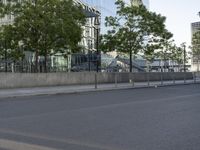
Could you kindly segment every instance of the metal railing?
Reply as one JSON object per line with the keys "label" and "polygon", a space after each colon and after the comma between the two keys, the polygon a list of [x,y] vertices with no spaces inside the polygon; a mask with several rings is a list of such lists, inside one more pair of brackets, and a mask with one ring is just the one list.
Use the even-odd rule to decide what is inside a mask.
{"label": "metal railing", "polygon": [[[153,73],[142,73],[141,77],[139,77],[137,76],[141,73],[129,73],[129,74],[127,78],[122,80],[123,77],[122,76],[123,73],[114,73],[113,72],[114,76],[111,82],[106,83],[101,81],[101,75],[97,73],[94,76],[94,87],[95,89],[102,88],[123,88],[121,87],[127,88],[131,88],[150,87],[155,87],[155,88],[164,86],[175,85],[195,84],[199,84],[200,82],[200,72],[193,72],[169,73],[164,73],[160,72],[162,73],[156,73],[157,78],[156,79],[152,77],[155,74]],[[179,74],[178,76],[176,75]],[[158,78],[159,75],[159,80]]]}

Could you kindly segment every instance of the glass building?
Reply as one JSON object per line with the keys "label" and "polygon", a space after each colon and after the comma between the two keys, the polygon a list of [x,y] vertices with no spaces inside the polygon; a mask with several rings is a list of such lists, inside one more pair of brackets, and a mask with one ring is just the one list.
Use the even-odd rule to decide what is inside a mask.
{"label": "glass building", "polygon": [[[105,31],[105,25],[104,27],[105,21],[105,17],[108,16],[115,16],[116,12],[116,8],[115,3],[116,0],[79,0],[86,4],[88,4],[88,5],[93,7],[100,11],[101,15],[101,32],[104,33]],[[131,0],[124,0],[126,4],[127,3],[129,6],[131,3],[131,1],[133,2],[132,3],[136,3],[140,2],[146,6],[148,9],[149,7],[149,0]]]}

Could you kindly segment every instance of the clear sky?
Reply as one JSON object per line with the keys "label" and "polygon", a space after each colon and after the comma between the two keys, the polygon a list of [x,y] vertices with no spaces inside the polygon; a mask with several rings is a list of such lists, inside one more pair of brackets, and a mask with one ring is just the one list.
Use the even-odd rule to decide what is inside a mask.
{"label": "clear sky", "polygon": [[200,10],[200,0],[150,0],[150,10],[160,13],[163,15],[167,17],[166,25],[168,30],[172,32],[174,35],[174,39],[177,44],[179,44],[185,42],[189,45],[191,44],[191,23],[193,22],[200,21],[200,17],[197,15]]}

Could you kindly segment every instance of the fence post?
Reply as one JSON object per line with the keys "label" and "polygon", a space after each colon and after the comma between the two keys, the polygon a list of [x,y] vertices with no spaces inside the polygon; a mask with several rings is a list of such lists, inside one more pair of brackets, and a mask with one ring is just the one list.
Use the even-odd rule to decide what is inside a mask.
{"label": "fence post", "polygon": [[163,72],[161,72],[161,86],[163,86]]}
{"label": "fence post", "polygon": [[150,81],[149,72],[147,72],[147,85],[150,86]]}
{"label": "fence post", "polygon": [[193,72],[193,78],[195,85],[196,83],[196,74],[197,73]]}
{"label": "fence post", "polygon": [[115,87],[116,89],[118,84],[117,79],[117,73],[115,73]]}
{"label": "fence post", "polygon": [[173,83],[174,85],[176,81],[175,78],[176,76],[174,71],[173,76]]}
{"label": "fence post", "polygon": [[184,84],[186,84],[186,72],[184,72]]}
{"label": "fence post", "polygon": [[132,73],[132,87],[136,86],[135,85],[135,82],[134,73]]}
{"label": "fence post", "polygon": [[95,73],[95,89],[99,88],[97,86],[97,73]]}

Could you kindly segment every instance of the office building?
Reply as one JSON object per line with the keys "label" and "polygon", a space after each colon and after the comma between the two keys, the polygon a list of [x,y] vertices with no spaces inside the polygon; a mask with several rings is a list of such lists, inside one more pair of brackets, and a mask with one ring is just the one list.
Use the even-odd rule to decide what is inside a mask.
{"label": "office building", "polygon": [[[198,60],[199,56],[193,55],[192,58],[192,69],[190,70],[195,71],[200,71],[200,66],[199,68],[200,63],[199,65],[200,60]],[[191,36],[193,39],[193,35],[198,31],[200,31],[200,22],[195,22],[191,24],[191,34],[192,32]]]}

